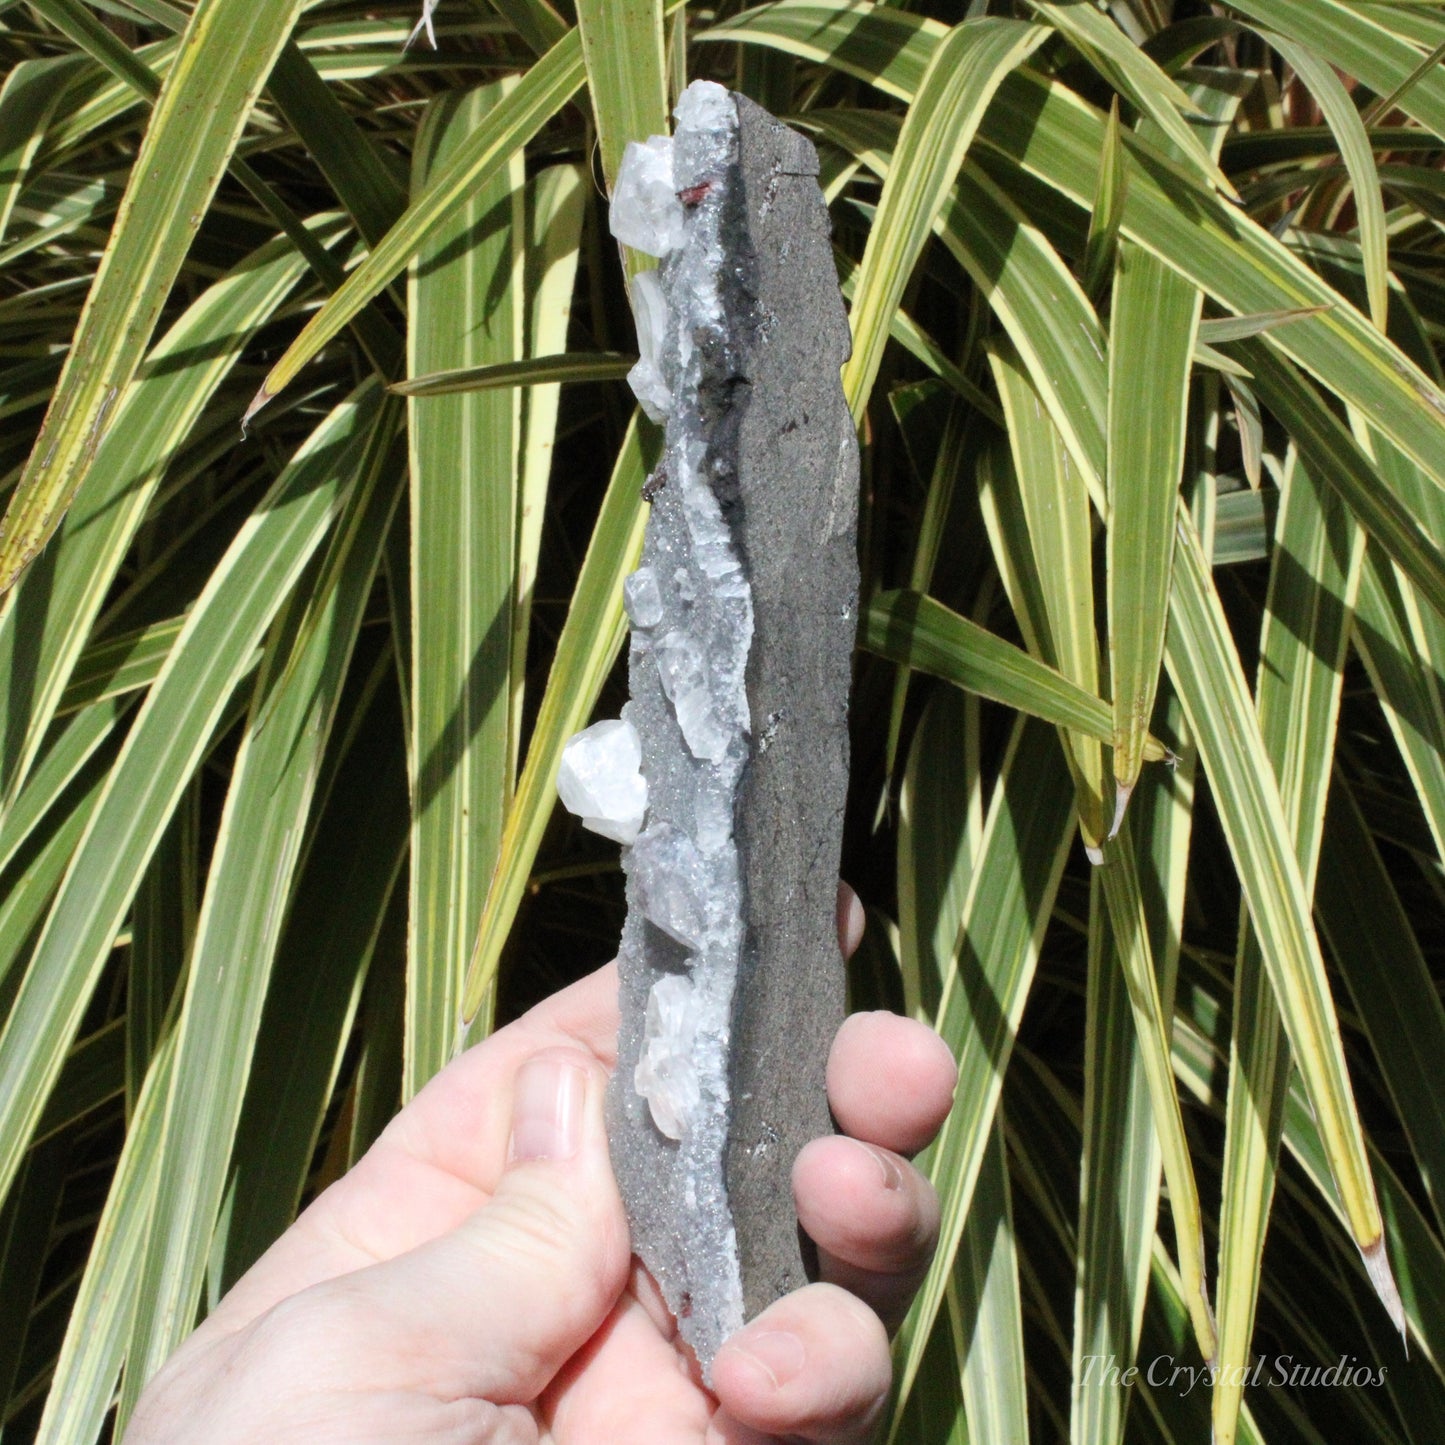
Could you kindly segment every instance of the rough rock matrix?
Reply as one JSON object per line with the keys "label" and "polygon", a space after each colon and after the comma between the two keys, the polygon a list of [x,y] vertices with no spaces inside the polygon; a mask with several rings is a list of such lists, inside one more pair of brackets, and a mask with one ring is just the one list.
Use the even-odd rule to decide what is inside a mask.
{"label": "rough rock matrix", "polygon": [[620,951],[622,1026],[608,1112],[613,1158],[639,1254],[656,1278],[706,1371],[726,1335],[808,1276],[807,1244],[798,1231],[789,1175],[806,1140],[831,1130],[823,1078],[828,1049],[842,1015],[844,981],[835,933],[836,882],[847,774],[846,708],[856,604],[857,442],[838,378],[849,344],[812,145],[744,98],[698,81],[678,101],[676,134],[630,145],[615,187],[611,225],[619,239],[660,259],[659,269],[633,278],[640,359],[629,378],[644,410],[667,429],[640,569],[627,582],[631,699],[619,721],[596,724],[567,745],[559,787],[566,804],[596,830],[623,843],[629,909]]}

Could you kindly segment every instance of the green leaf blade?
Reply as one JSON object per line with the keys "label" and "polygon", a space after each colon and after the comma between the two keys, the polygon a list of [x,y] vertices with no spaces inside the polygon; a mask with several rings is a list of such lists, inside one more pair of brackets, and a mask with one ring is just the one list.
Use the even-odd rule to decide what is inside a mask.
{"label": "green leaf blade", "polygon": [[1113,697],[1113,768],[1118,793],[1113,831],[1117,830],[1123,807],[1138,778],[1163,655],[1173,551],[1174,515],[1183,461],[1189,378],[1201,303],[1198,290],[1127,241],[1119,247],[1110,327],[1108,433],[1108,490],[1110,506],[1107,564],[1110,668]]}
{"label": "green leaf blade", "polygon": [[903,123],[858,274],[850,319],[854,349],[843,370],[843,388],[856,420],[861,414],[874,383],[889,333],[889,323],[985,111],[1005,75],[1036,49],[1048,33],[1042,28],[1008,20],[983,19],[954,26],[936,50]]}
{"label": "green leaf blade", "polygon": [[196,606],[128,736],[49,916],[0,1039],[0,1191],[12,1179],[129,905],[143,869],[234,688],[249,667],[257,642],[334,518],[355,462],[358,433],[380,404],[379,392],[368,385],[324,420],[241,533]]}
{"label": "green leaf blade", "polygon": [[[408,987],[403,1097],[409,1098],[452,1057],[461,1015],[460,994],[496,853],[512,782],[510,651],[513,625],[522,394],[515,390],[491,389],[408,399],[411,479],[412,818]],[[524,353],[525,169],[518,151],[427,240],[409,270],[408,371],[415,376],[447,369],[516,363]],[[451,169],[524,83],[511,80],[441,98],[429,108],[416,154],[413,189],[420,196]]]}
{"label": "green leaf blade", "polygon": [[300,0],[202,0],[192,19],[177,64],[167,76],[41,434],[0,527],[0,592],[8,590],[53,532],[90,467],[120,397],[133,379],[163,304],[269,70],[296,17]]}
{"label": "green leaf blade", "polygon": [[504,170],[540,128],[571,100],[584,83],[585,74],[578,32],[572,30],[538,61],[470,135],[365,260],[311,320],[271,370],[247,411],[248,419],[290,383],[297,373],[371,301],[476,191]]}

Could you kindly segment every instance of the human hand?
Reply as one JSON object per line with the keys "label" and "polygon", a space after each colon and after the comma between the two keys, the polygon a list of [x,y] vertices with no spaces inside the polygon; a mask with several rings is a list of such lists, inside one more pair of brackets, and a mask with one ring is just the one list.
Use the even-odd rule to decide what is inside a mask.
{"label": "human hand", "polygon": [[[402,1441],[577,1445],[608,1441],[672,1445],[748,1445],[781,1435],[828,1443],[866,1440],[886,1400],[891,1372],[884,1323],[900,1320],[932,1254],[939,1219],[933,1190],[905,1158],[933,1137],[950,1104],[956,1072],[944,1044],[926,1027],[890,1014],[852,1015],[839,1031],[828,1061],[829,1102],[845,1135],[812,1141],[800,1154],[793,1173],[799,1220],[818,1246],[822,1279],[778,1301],[722,1346],[708,1393],[650,1276],[630,1257],[627,1225],[608,1159],[602,1102],[617,1038],[616,968],[611,964],[545,1002],[451,1063],[404,1108],[356,1167],[319,1197],[228,1294],[144,1391],[126,1436],[126,1445]],[[848,953],[862,934],[862,908],[842,889],[839,934]]]}

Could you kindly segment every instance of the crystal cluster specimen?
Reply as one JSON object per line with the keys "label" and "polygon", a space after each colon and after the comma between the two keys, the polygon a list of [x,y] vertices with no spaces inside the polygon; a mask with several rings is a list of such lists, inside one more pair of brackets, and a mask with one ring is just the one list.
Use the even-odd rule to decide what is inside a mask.
{"label": "crystal cluster specimen", "polygon": [[856,599],[856,440],[837,374],[849,347],[813,147],[751,103],[710,82],[694,82],[678,101],[675,134],[628,146],[610,209],[613,234],[661,263],[634,278],[632,299],[641,356],[629,379],[647,415],[665,424],[664,456],[645,493],[653,500],[641,566],[626,582],[631,698],[620,721],[596,724],[567,745],[559,785],[565,803],[595,830],[625,843],[628,913],[620,950],[621,1029],[608,1115],[613,1157],[638,1252],[657,1280],[706,1371],[724,1338],[807,1275],[789,1182],[793,1158],[806,1140],[829,1130],[823,1066],[843,1008],[834,901],[847,770],[846,705]]}

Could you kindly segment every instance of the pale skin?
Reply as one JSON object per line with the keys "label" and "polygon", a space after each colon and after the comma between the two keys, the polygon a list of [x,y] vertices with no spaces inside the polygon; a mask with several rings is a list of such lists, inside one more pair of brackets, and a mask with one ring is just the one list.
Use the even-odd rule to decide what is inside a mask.
{"label": "pale skin", "polygon": [[[232,1290],[144,1391],[125,1445],[423,1442],[427,1445],[577,1445],[635,1441],[658,1445],[752,1445],[760,1441],[861,1442],[872,1438],[891,1383],[887,1330],[901,1318],[933,1252],[939,1215],[933,1189],[906,1158],[929,1141],[949,1110],[956,1074],[946,1046],[925,1026],[887,1013],[853,1014],[838,1032],[827,1065],[829,1100],[842,1134],[811,1142],[797,1158],[793,1179],[799,1221],[818,1245],[822,1279],[780,1300],[723,1345],[707,1390],[653,1281],[630,1254],[627,1226],[607,1157],[603,1100],[617,1035],[615,965],[609,965],[546,1001],[446,1067],[397,1117],[356,1167],[321,1195]],[[839,938],[850,953],[861,935],[863,911],[847,889],[840,890]]]}

